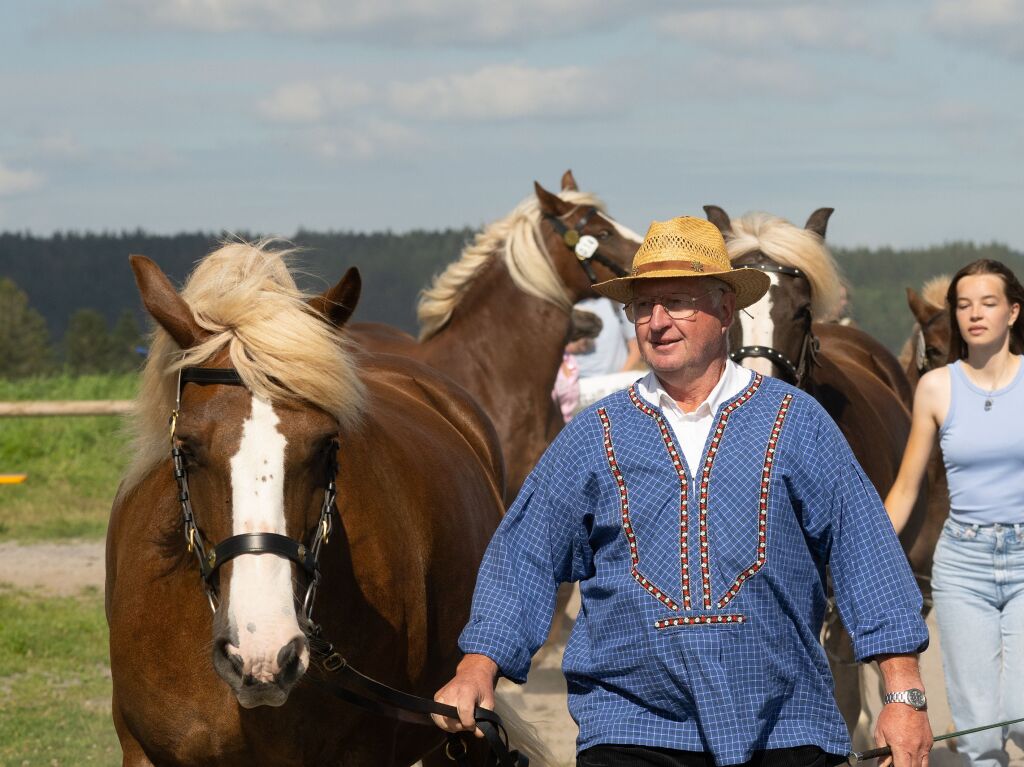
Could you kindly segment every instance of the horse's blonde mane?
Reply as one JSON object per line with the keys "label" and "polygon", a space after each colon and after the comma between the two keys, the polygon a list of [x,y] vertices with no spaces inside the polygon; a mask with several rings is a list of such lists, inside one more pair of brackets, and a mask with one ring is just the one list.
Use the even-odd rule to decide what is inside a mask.
{"label": "horse's blonde mane", "polygon": [[312,403],[336,417],[344,427],[357,420],[365,391],[345,338],[321,315],[308,305],[309,296],[298,290],[286,263],[293,251],[279,247],[273,239],[256,243],[228,242],[199,262],[180,293],[192,310],[197,323],[211,334],[207,339],[184,352],[159,325],[154,333],[135,405],[133,423],[134,457],[125,477],[125,488],[135,485],[154,466],[169,455],[167,421],[175,403],[178,370],[205,362],[226,348],[232,364],[249,390],[265,400],[300,400]]}
{"label": "horse's blonde mane", "polygon": [[945,308],[946,304],[946,297],[952,278],[950,274],[941,274],[930,278],[923,284],[920,295],[923,300],[931,306],[937,309]]}
{"label": "horse's blonde mane", "polygon": [[839,312],[841,289],[841,278],[839,270],[822,237],[816,233],[796,226],[784,219],[762,212],[754,212],[732,221],[732,233],[725,238],[731,261],[758,249],[778,264],[802,270],[811,286],[812,316],[817,321],[830,321]]}
{"label": "horse's blonde mane", "polygon": [[[524,292],[554,304],[570,313],[572,303],[550,260],[540,228],[542,218],[539,199],[532,195],[517,205],[513,211],[476,234],[473,242],[464,248],[460,258],[435,277],[430,287],[421,291],[418,307],[421,341],[430,338],[446,325],[453,311],[477,276],[493,257],[501,257],[515,285]],[[604,205],[592,194],[566,190],[559,193],[560,198],[575,205],[593,205],[604,213]]]}

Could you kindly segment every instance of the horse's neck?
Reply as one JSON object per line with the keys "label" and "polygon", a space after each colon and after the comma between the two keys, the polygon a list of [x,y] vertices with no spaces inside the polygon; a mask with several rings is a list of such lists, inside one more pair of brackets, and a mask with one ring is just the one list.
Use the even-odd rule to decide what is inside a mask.
{"label": "horse's neck", "polygon": [[515,286],[504,264],[496,260],[480,273],[466,291],[445,327],[422,343],[422,357],[432,366],[447,374],[469,390],[489,413],[493,404],[499,407],[510,390],[547,402],[561,361],[571,318],[565,311],[539,298],[526,294]]}

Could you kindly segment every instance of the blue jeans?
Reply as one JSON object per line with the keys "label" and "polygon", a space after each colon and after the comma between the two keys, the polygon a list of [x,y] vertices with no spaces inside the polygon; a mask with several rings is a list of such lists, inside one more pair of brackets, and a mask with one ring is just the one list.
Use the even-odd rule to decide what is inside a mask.
{"label": "blue jeans", "polygon": [[[945,524],[935,552],[932,576],[933,599],[940,635],[947,695],[956,728],[965,729],[1024,716],[1024,525],[967,525],[948,519]],[[1005,747],[1008,736],[1019,746],[1024,748],[1024,723],[958,737],[958,751],[970,767],[1006,767],[1009,761]]]}

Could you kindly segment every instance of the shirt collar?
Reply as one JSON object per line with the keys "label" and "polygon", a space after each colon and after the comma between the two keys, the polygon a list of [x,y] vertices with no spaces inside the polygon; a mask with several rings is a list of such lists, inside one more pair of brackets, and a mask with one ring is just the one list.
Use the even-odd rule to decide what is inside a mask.
{"label": "shirt collar", "polygon": [[666,410],[672,411],[682,418],[692,420],[705,417],[716,412],[721,404],[734,397],[747,387],[753,374],[727,358],[721,377],[706,399],[692,413],[684,413],[673,398],[669,395],[652,370],[637,383],[638,394],[651,404]]}

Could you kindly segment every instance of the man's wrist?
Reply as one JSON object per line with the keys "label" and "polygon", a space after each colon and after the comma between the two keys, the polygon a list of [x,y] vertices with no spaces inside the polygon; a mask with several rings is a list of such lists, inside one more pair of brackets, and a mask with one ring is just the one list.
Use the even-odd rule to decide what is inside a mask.
{"label": "man's wrist", "polygon": [[918,711],[923,711],[927,709],[927,700],[924,690],[918,687],[912,687],[907,689],[890,692],[884,695],[882,699],[883,706],[894,703],[905,704]]}

